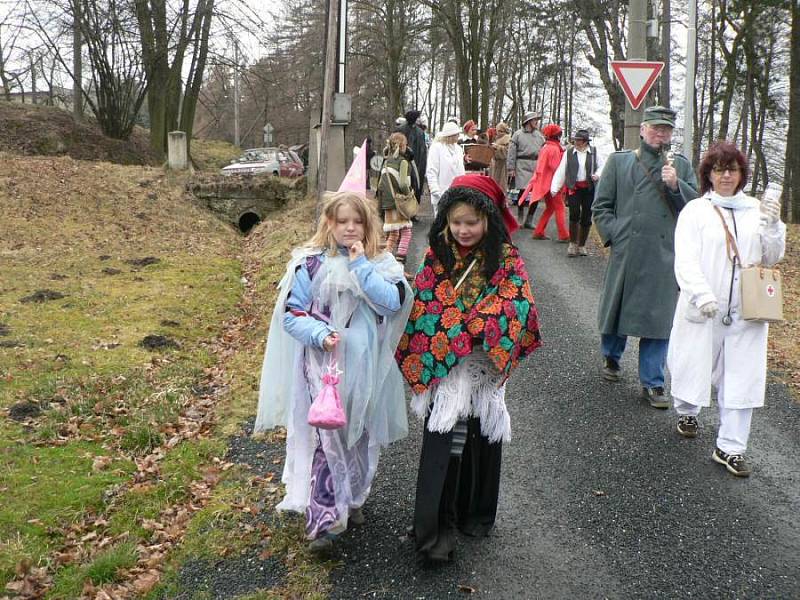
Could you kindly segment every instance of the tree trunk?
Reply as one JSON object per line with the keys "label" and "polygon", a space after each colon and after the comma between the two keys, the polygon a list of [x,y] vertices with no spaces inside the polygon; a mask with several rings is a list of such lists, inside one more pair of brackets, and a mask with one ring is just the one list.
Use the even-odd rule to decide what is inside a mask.
{"label": "tree trunk", "polygon": [[800,223],[800,3],[796,0],[792,2],[791,17],[791,23],[789,109],[789,125],[787,138],[784,173],[783,215],[785,220],[792,223]]}

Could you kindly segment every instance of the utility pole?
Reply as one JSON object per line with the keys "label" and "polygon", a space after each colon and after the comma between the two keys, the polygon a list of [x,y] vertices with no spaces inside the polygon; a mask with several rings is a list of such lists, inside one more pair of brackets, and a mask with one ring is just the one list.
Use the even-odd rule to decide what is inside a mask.
{"label": "utility pole", "polygon": [[[628,60],[647,60],[646,43],[647,9],[646,0],[630,0],[629,11]],[[640,127],[645,105],[634,111],[627,102],[625,108],[624,148],[633,150],[639,146],[639,139]]]}
{"label": "utility pole", "polygon": [[234,145],[238,148],[240,145],[240,132],[239,128],[240,112],[239,68],[239,49],[238,40],[234,39],[234,112]]}
{"label": "utility pole", "polygon": [[[683,153],[692,162],[694,154],[694,108],[696,49],[697,5],[696,0],[689,0],[689,14],[687,34],[687,56],[685,86],[684,129],[684,144]],[[713,106],[711,111],[713,115]],[[712,30],[714,26],[712,22]]]}
{"label": "utility pole", "polygon": [[82,88],[82,40],[80,24],[81,22],[81,9],[80,0],[74,0],[73,5],[73,116],[76,121],[80,121],[83,119]]}
{"label": "utility pole", "polygon": [[317,214],[319,214],[323,195],[326,191],[328,166],[328,142],[330,135],[333,92],[336,79],[336,62],[337,32],[339,5],[339,0],[328,0],[328,18],[326,30],[326,42],[322,107],[322,113],[320,129],[320,137],[318,150],[319,154],[319,161],[317,175]]}

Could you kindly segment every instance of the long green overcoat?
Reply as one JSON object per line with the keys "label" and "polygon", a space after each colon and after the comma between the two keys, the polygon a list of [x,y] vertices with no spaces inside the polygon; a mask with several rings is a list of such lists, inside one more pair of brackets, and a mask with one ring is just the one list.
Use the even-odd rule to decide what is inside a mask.
{"label": "long green overcoat", "polygon": [[[598,314],[598,325],[601,333],[668,340],[679,290],[674,274],[674,234],[678,211],[688,202],[697,196],[697,181],[689,161],[677,153],[673,161],[679,181],[677,192],[672,192],[661,181],[661,170],[665,159],[643,141],[638,152],[626,151],[616,152],[609,157],[597,187],[592,209],[594,222],[606,246],[611,247]],[[642,166],[650,170],[652,179],[648,177]],[[663,197],[657,186],[665,192]]]}

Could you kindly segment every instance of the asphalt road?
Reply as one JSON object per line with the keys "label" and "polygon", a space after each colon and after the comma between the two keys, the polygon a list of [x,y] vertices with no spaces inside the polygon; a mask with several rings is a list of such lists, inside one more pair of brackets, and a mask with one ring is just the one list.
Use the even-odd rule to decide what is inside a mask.
{"label": "asphalt road", "polygon": [[[595,316],[606,261],[601,255],[567,259],[565,244],[532,240],[528,230],[514,235],[528,267],[540,316],[544,346],[522,364],[509,381],[506,398],[512,421],[512,441],[505,445],[497,525],[489,537],[479,540],[460,536],[454,563],[435,570],[423,569],[416,561],[412,542],[404,534],[411,521],[421,437],[421,424],[413,421],[409,437],[384,451],[370,498],[365,506],[366,524],[339,537],[335,554],[342,564],[332,572],[333,598],[434,599],[465,596],[499,598],[800,598],[800,461],[800,409],[781,384],[769,383],[767,406],[755,412],[748,456],[755,472],[749,479],[736,479],[711,460],[718,422],[715,406],[701,413],[699,437],[685,440],[675,432],[676,413],[655,410],[638,398],[635,343],[623,359],[624,378],[617,384],[600,379],[601,358]],[[424,248],[426,217],[415,230],[413,255],[417,261]]]}

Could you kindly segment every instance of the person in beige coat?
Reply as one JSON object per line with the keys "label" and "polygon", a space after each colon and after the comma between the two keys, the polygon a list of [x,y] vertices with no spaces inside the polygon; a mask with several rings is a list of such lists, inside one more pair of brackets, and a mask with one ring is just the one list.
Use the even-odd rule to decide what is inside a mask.
{"label": "person in beige coat", "polygon": [[490,171],[490,175],[498,184],[505,194],[508,190],[508,177],[507,162],[508,150],[511,139],[509,126],[504,122],[499,122],[496,127],[496,138],[493,143],[494,151],[494,156]]}

